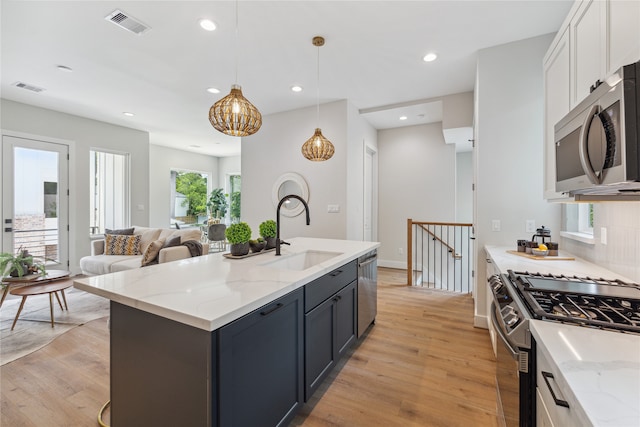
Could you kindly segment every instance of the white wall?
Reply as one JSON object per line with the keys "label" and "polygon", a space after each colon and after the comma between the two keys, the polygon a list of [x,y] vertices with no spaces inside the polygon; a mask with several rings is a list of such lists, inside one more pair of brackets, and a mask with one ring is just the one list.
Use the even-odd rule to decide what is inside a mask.
{"label": "white wall", "polygon": [[[293,218],[281,217],[281,238],[298,236],[335,238],[340,239],[346,238],[347,198],[347,101],[340,101],[320,106],[320,121],[323,135],[331,141],[335,147],[335,154],[330,160],[322,162],[312,162],[304,158],[301,152],[302,144],[312,136],[317,124],[315,107],[274,114],[263,117],[263,124],[259,132],[242,140],[242,220],[248,223],[252,229],[254,237],[258,237],[258,225],[266,219],[276,219],[276,210],[271,197],[273,184],[283,173],[292,172],[300,174],[308,184],[309,190],[310,226],[306,226],[303,214]],[[327,204],[336,204],[340,206],[340,213],[327,213]]]}
{"label": "white wall", "polygon": [[219,158],[218,163],[218,182],[217,187],[223,188],[225,193],[228,193],[230,190],[229,186],[228,177],[231,175],[241,174],[241,156],[232,156],[230,157],[223,157]]}
{"label": "white wall", "polygon": [[[560,206],[543,201],[543,108],[542,59],[553,37],[551,34],[481,50],[478,55],[477,77],[475,90],[477,107],[476,138],[477,169],[476,174],[476,248],[477,252],[475,302],[476,326],[486,326],[486,265],[483,249],[484,245],[505,245],[515,248],[516,239],[530,238],[532,233],[525,232],[525,220],[534,219],[538,227],[544,225],[552,230],[552,239],[558,241],[560,228]],[[498,232],[491,231],[492,220],[500,220],[502,230]]]}
{"label": "white wall", "polygon": [[472,189],[473,177],[472,152],[460,152],[456,154],[456,198],[455,221],[461,223],[471,223],[473,220],[473,193]]}
{"label": "white wall", "polygon": [[152,208],[149,213],[149,226],[154,227],[161,227],[165,228],[170,226],[171,198],[171,191],[170,172],[173,170],[208,173],[208,192],[219,186],[219,176],[218,157],[203,155],[156,145],[150,145],[149,152],[150,165],[149,174],[150,205]]}
{"label": "white wall", "polygon": [[[70,270],[74,273],[79,272],[79,259],[83,256],[90,254],[89,224],[90,219],[89,208],[90,183],[89,170],[89,152],[91,148],[111,150],[130,154],[131,176],[131,223],[144,226],[149,224],[150,199],[149,194],[149,136],[147,132],[140,131],[24,104],[1,99],[1,130],[70,141]],[[141,210],[137,209],[138,204],[142,206]]]}
{"label": "white wall", "polygon": [[[605,202],[594,204],[594,245],[589,245],[573,240],[565,238],[560,238],[560,248],[588,260],[612,271],[622,275],[635,282],[640,284],[640,202]],[[601,227],[607,228],[607,244],[601,244]]]}
{"label": "white wall", "polygon": [[[383,244],[378,252],[379,265],[397,268],[406,268],[407,218],[419,221],[451,222],[455,217],[455,194],[456,188],[455,147],[444,143],[441,123],[430,124],[383,130],[378,131],[379,169],[379,241]],[[399,248],[403,250],[404,254],[399,253]]]}

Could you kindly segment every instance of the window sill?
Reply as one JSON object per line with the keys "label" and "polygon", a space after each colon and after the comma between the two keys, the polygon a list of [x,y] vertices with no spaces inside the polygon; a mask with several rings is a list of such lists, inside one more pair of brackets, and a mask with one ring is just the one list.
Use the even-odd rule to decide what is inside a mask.
{"label": "window sill", "polygon": [[590,245],[595,245],[595,237],[591,234],[576,232],[561,231],[559,236],[566,238],[574,240]]}

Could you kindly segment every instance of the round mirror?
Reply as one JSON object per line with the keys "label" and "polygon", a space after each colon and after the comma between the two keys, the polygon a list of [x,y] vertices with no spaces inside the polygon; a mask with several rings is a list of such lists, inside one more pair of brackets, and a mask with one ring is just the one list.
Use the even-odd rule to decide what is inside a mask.
{"label": "round mirror", "polygon": [[[272,200],[274,205],[277,209],[280,200],[287,195],[297,195],[304,199],[307,203],[309,199],[309,191],[307,183],[302,176],[296,173],[290,172],[282,175],[277,179],[273,186],[272,193]],[[303,204],[296,199],[291,199],[283,204],[280,210],[280,214],[289,217],[294,217],[303,212],[304,208]]]}

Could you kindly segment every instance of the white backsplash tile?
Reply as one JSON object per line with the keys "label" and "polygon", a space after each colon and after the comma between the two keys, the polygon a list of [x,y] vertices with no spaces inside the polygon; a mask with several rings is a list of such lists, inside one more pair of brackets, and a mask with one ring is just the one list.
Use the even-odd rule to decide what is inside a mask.
{"label": "white backsplash tile", "polygon": [[[640,202],[622,202],[618,203],[594,203],[594,227],[595,245],[586,245],[569,239],[561,238],[561,249],[565,250],[640,283]],[[602,244],[600,238],[602,226],[607,229],[607,245]]]}

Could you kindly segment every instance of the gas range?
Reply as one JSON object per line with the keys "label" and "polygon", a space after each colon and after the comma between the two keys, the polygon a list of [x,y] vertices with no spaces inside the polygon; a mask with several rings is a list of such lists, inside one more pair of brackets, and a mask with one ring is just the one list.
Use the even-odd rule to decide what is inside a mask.
{"label": "gas range", "polygon": [[509,280],[515,287],[517,293],[523,301],[531,317],[535,319],[549,320],[623,332],[640,333],[640,285],[621,281],[596,278],[545,274],[524,272],[524,273],[509,271],[508,276]]}

